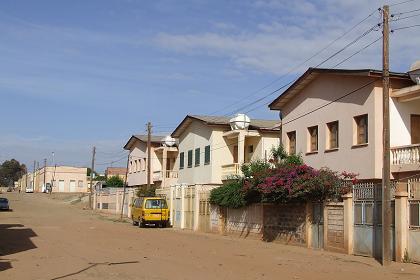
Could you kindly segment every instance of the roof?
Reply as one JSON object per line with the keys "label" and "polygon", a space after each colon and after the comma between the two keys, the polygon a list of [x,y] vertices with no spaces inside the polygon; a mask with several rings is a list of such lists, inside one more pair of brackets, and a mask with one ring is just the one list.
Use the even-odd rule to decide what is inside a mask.
{"label": "roof", "polygon": [[[279,110],[306,86],[320,75],[324,74],[341,75],[360,76],[378,78],[382,77],[382,70],[366,69],[340,69],[318,68],[310,68],[302,75],[289,87],[278,97],[267,106],[272,110]],[[390,78],[411,81],[407,73],[390,72]]]}
{"label": "roof", "polygon": [[[128,141],[124,146],[123,148],[126,150],[129,150],[129,147],[134,140],[137,140],[142,142],[147,143],[148,139],[148,135],[132,135]],[[161,144],[162,139],[166,136],[156,135],[152,135],[151,138],[151,143],[154,144]]]}
{"label": "roof", "polygon": [[[175,138],[179,138],[180,134],[194,121],[199,121],[206,125],[211,126],[223,126],[230,127],[230,121],[231,117],[221,116],[216,116],[194,115],[187,115],[183,120],[176,128],[171,135],[171,136]],[[259,130],[263,130],[278,131],[278,128],[273,128],[278,125],[279,121],[277,120],[269,120],[255,119],[251,119],[249,129]]]}

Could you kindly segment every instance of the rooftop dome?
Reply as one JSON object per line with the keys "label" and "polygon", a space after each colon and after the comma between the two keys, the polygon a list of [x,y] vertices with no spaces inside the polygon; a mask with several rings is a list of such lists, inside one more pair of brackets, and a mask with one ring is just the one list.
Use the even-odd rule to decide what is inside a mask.
{"label": "rooftop dome", "polygon": [[408,73],[413,82],[414,82],[419,85],[420,83],[420,60],[412,64]]}

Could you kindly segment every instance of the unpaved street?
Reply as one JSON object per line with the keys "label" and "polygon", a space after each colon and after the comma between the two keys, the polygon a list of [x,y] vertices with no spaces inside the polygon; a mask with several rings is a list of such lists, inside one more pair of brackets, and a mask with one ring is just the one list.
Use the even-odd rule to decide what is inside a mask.
{"label": "unpaved street", "polygon": [[14,279],[153,279],[420,279],[420,266],[409,264],[394,264],[384,270],[374,259],[310,250],[303,248],[262,242],[257,240],[245,240],[210,234],[198,234],[170,229],[140,229],[127,223],[116,222],[57,199],[53,200],[42,194],[0,194],[9,198],[14,212],[0,212],[0,280]]}

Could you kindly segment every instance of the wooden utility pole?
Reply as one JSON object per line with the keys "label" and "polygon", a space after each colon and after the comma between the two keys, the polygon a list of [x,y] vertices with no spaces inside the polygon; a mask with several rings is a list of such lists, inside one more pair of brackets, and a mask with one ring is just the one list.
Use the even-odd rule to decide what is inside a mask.
{"label": "wooden utility pole", "polygon": [[391,225],[392,221],[391,200],[390,171],[390,123],[389,100],[389,6],[385,5],[382,10],[383,20],[383,69],[382,73],[383,87],[383,169],[382,192],[382,265],[389,265],[392,259],[391,256]]}
{"label": "wooden utility pole", "polygon": [[92,205],[92,201],[93,185],[94,170],[95,160],[96,148],[95,146],[93,147],[92,156],[91,169],[90,180],[89,197],[89,208],[92,209],[93,209]]}
{"label": "wooden utility pole", "polygon": [[147,131],[148,135],[147,142],[147,157],[148,155],[147,162],[147,189],[150,190],[151,182],[151,131],[152,127],[151,122],[148,122],[147,125]]}
{"label": "wooden utility pole", "polygon": [[33,171],[32,182],[31,186],[34,193],[35,191],[35,181],[36,165],[36,160],[34,160]]}
{"label": "wooden utility pole", "polygon": [[45,157],[44,162],[44,172],[43,181],[44,187],[44,191],[46,191],[46,180],[47,164],[47,160]]}
{"label": "wooden utility pole", "polygon": [[120,218],[122,221],[123,217],[124,205],[125,201],[126,189],[127,184],[128,172],[130,158],[130,154],[129,152],[127,159],[126,169],[125,178],[123,189],[123,195],[121,209],[121,214]]}

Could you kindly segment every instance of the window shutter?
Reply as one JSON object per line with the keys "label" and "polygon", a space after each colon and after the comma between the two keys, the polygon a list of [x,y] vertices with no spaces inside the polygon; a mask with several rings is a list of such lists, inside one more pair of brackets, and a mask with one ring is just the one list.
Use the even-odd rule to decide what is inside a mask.
{"label": "window shutter", "polygon": [[208,146],[205,146],[205,158],[204,162],[205,164],[209,164],[210,162],[210,145],[206,145]]}
{"label": "window shutter", "polygon": [[181,152],[180,155],[180,169],[183,169],[184,167],[184,152]]}
{"label": "window shutter", "polygon": [[200,164],[200,148],[196,148],[195,151],[195,166],[199,166]]}

